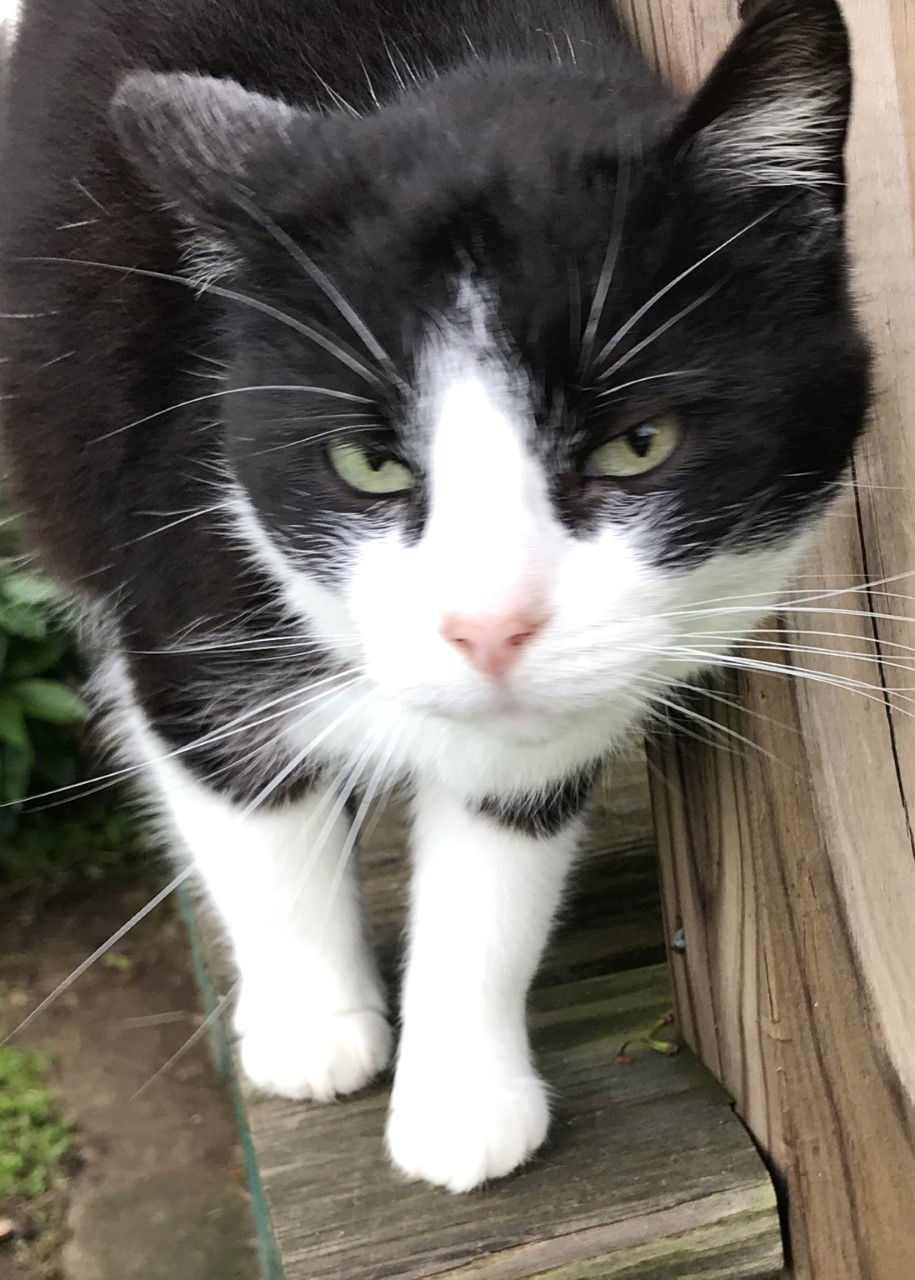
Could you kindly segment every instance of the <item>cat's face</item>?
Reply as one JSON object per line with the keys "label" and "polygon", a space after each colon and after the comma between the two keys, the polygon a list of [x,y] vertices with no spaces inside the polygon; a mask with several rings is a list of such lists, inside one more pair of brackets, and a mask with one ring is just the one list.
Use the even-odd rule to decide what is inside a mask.
{"label": "cat's face", "polygon": [[[233,274],[221,285],[257,301],[232,310],[236,355],[224,413],[241,526],[317,636],[401,707],[479,724],[504,737],[534,742],[598,713],[613,737],[674,683],[709,665],[771,608],[849,459],[867,404],[867,355],[848,308],[842,235],[842,151],[848,102],[847,47],[833,4],[815,2],[802,22],[779,0],[750,26],[686,113],[664,101],[626,113],[611,96],[596,101],[588,82],[532,71],[508,92],[502,74],[464,73],[433,87],[366,120],[320,121],[217,82],[151,77],[131,82],[121,105],[134,145],[167,193],[177,185],[203,222],[233,242]],[[200,95],[240,151],[269,134],[244,196],[202,177],[185,121]],[[288,167],[299,152],[309,158],[308,207]]]}

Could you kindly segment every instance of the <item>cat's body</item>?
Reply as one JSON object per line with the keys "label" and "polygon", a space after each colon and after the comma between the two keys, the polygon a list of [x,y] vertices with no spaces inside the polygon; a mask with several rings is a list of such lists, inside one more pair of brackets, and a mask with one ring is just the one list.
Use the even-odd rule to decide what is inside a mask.
{"label": "cat's body", "polygon": [[601,0],[400,4],[247,0],[155,3],[29,0],[18,36],[4,167],[4,378],[13,482],[43,560],[88,604],[102,638],[97,687],[223,914],[240,965],[242,1058],[254,1082],[296,1097],[330,1097],[362,1086],[391,1053],[384,999],[362,929],[352,851],[368,803],[395,778],[413,790],[415,884],[389,1147],[403,1170],[460,1190],[512,1169],[543,1140],[548,1108],[527,1047],[523,1003],[571,863],[593,772],[660,698],[727,650],[774,602],[849,458],[866,409],[867,356],[847,304],[841,210],[848,71],[844,31],[832,2],[767,4],[691,108],[676,99],[627,47]]}

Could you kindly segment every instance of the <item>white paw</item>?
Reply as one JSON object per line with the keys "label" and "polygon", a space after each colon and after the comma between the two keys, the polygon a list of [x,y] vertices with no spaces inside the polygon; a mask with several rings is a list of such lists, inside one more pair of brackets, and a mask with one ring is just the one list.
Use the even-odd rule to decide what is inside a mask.
{"label": "white paw", "polygon": [[291,1018],[289,1011],[272,1018],[251,1018],[249,1005],[244,1018],[240,1044],[240,1058],[245,1074],[252,1084],[264,1092],[298,1100],[328,1101],[339,1095],[353,1093],[364,1086],[389,1063],[392,1047],[392,1031],[384,1015],[372,1009],[304,1016],[300,1010]]}
{"label": "white paw", "polygon": [[409,1083],[397,1077],[387,1129],[387,1145],[393,1163],[410,1178],[426,1180],[455,1192],[466,1192],[491,1179],[505,1176],[529,1158],[543,1143],[550,1122],[545,1084],[530,1069],[511,1076],[501,1072],[486,1076],[459,1073],[450,1068],[447,1077],[430,1075],[423,1078],[411,1071]]}

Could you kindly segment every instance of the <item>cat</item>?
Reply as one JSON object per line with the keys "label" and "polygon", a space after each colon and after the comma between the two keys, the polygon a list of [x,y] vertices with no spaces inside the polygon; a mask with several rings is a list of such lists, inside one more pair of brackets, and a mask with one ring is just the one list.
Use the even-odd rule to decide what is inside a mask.
{"label": "cat", "polygon": [[363,1088],[393,1056],[389,1008],[360,913],[355,844],[369,805],[395,781],[411,792],[413,884],[387,1147],[397,1169],[460,1193],[512,1171],[543,1144],[549,1099],[529,1049],[524,1002],[575,859],[596,770],[688,681],[703,677],[773,607],[840,486],[867,414],[870,358],[850,297],[843,214],[851,77],[846,29],[834,0],[771,0],[755,6],[698,93],[681,99],[642,61],[604,0],[337,0],[84,0],[73,6],[26,0],[13,56],[2,182],[5,444],[13,491],[39,557],[89,617],[97,696],[222,918],[241,977],[236,1019],[241,1064],[255,1086],[293,1099],[325,1100]]}

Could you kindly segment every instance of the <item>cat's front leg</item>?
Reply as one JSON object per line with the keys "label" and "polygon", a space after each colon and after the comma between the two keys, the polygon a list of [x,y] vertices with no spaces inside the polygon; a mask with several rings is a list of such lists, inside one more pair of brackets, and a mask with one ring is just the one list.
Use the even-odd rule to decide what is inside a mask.
{"label": "cat's front leg", "polygon": [[544,1142],[549,1118],[547,1091],[533,1064],[526,1026],[526,998],[556,911],[579,836],[579,821],[564,816],[557,832],[507,824],[470,808],[444,788],[423,785],[417,794],[409,954],[402,1001],[402,1033],[387,1133],[390,1156],[403,1173],[461,1192],[506,1174],[526,1160]]}
{"label": "cat's front leg", "polygon": [[249,1079],[265,1091],[297,1099],[325,1100],[360,1089],[388,1063],[392,1045],[383,992],[365,935],[348,821],[326,789],[318,786],[304,796],[271,809],[252,812],[201,783],[178,760],[158,758],[149,765],[177,831],[187,847],[226,928],[241,980],[236,1017],[242,1065]]}

